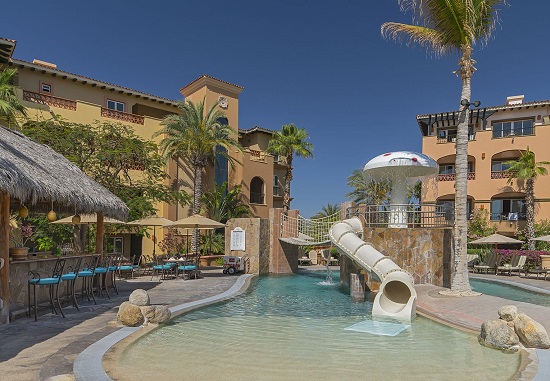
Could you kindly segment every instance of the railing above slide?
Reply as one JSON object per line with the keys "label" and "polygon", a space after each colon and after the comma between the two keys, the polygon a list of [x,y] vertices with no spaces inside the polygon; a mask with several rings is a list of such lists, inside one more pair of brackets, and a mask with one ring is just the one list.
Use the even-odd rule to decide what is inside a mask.
{"label": "railing above slide", "polygon": [[315,219],[308,219],[302,216],[293,217],[283,214],[281,216],[280,240],[295,245],[316,245],[328,243],[330,242],[329,231],[333,224],[340,220],[340,211],[332,215]]}

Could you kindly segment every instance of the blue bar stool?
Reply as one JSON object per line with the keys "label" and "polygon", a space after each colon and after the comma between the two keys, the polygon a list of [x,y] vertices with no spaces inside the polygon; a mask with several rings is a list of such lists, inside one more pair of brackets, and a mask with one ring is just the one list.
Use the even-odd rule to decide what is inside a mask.
{"label": "blue bar stool", "polygon": [[85,294],[89,302],[90,300],[90,295],[91,295],[95,305],[96,303],[97,305],[93,291],[93,281],[95,268],[96,268],[99,261],[100,255],[95,255],[90,258],[90,263],[84,263],[83,268],[78,273],[78,278],[82,278],[82,288],[81,293],[82,299]]}
{"label": "blue bar stool", "polygon": [[61,278],[65,264],[66,259],[57,258],[51,277],[43,278],[37,272],[30,272],[28,273],[34,277],[28,280],[28,315],[31,316],[31,304],[30,287],[33,286],[34,314],[35,321],[37,321],[37,310],[36,287],[39,286],[45,285],[49,286],[49,294],[50,304],[53,313],[57,314],[56,303],[62,316],[65,317],[59,299],[58,293],[59,285],[62,280]]}
{"label": "blue bar stool", "polygon": [[72,299],[73,306],[79,311],[79,306],[76,299],[76,281],[82,261],[82,257],[79,257],[75,265],[73,266],[68,266],[69,271],[61,276],[61,281],[66,282],[66,292],[67,300],[69,297],[69,287],[70,289],[70,295]]}

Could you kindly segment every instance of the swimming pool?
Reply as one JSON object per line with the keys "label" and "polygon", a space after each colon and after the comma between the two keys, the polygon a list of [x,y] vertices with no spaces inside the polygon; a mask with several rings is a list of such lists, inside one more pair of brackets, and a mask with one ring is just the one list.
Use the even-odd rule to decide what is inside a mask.
{"label": "swimming pool", "polygon": [[354,324],[369,320],[372,299],[362,303],[352,303],[348,294],[340,291],[338,285],[323,285],[324,275],[307,275],[277,276],[256,278],[247,292],[236,299],[203,308],[175,318],[169,323],[140,338],[123,351],[115,371],[109,371],[110,376],[118,380],[298,380],[307,379],[340,380],[374,379],[381,380],[507,380],[514,374],[519,366],[520,358],[519,354],[507,354],[480,346],[475,336],[436,323],[419,316],[412,325],[396,336],[384,336],[345,330]]}
{"label": "swimming pool", "polygon": [[489,280],[485,280],[470,278],[470,284],[473,290],[485,294],[500,297],[506,299],[550,307],[550,295],[546,294],[538,293],[510,285]]}

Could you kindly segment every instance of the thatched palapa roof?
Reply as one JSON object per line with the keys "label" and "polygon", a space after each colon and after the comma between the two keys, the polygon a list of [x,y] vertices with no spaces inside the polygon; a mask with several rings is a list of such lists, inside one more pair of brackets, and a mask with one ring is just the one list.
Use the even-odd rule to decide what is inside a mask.
{"label": "thatched palapa roof", "polygon": [[47,146],[36,142],[22,134],[0,125],[0,191],[7,191],[11,198],[26,206],[37,206],[41,204],[49,210],[52,201],[55,212],[84,213],[89,214],[101,211],[105,216],[123,220],[127,219],[128,209],[125,203],[105,188],[87,176],[76,166],[63,156]]}

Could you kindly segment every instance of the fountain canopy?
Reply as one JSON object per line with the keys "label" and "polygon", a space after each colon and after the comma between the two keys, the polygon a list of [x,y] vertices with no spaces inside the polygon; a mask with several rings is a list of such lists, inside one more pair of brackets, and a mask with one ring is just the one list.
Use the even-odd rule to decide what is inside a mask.
{"label": "fountain canopy", "polygon": [[438,163],[430,157],[420,153],[408,151],[397,151],[380,155],[370,160],[364,167],[363,172],[374,179],[393,179],[420,178],[438,173]]}

